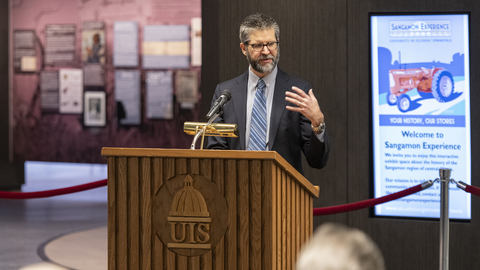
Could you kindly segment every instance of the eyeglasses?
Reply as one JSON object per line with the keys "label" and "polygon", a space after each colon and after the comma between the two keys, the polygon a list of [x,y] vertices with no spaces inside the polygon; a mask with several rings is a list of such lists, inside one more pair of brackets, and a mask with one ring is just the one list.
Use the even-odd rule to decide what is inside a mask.
{"label": "eyeglasses", "polygon": [[274,42],[269,42],[265,44],[260,43],[254,44],[246,44],[252,46],[253,50],[256,52],[261,52],[265,46],[271,51],[273,51],[277,49],[278,47],[278,41]]}

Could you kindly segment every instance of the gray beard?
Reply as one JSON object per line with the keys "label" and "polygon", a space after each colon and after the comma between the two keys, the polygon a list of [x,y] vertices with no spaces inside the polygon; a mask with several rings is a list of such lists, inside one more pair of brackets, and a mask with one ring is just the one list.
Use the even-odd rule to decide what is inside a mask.
{"label": "gray beard", "polygon": [[[267,74],[268,74],[274,70],[278,63],[280,55],[279,48],[278,46],[277,51],[278,49],[277,53],[276,57],[275,57],[271,55],[263,56],[265,55],[260,56],[256,61],[251,58],[249,53],[247,52],[246,57],[247,55],[247,60],[252,68],[254,70],[260,73]],[[272,63],[263,66],[259,64],[259,60],[263,60],[261,59],[273,59]]]}

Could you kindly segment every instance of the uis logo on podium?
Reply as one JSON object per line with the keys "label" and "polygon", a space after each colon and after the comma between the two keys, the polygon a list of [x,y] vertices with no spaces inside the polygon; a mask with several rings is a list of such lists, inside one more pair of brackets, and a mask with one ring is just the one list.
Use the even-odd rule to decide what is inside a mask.
{"label": "uis logo on podium", "polygon": [[198,256],[203,254],[214,248],[218,243],[225,233],[228,225],[228,210],[226,202],[218,187],[212,182],[200,175],[182,174],[184,175],[178,175],[168,180],[159,190],[155,196],[154,200],[153,211],[154,215],[153,222],[156,234],[165,246],[169,249],[178,254],[186,256]]}
{"label": "uis logo on podium", "polygon": [[194,188],[193,183],[193,178],[189,175],[187,175],[184,180],[185,186],[181,190],[177,192],[173,200],[171,208],[170,215],[167,219],[171,226],[171,237],[174,243],[169,243],[166,245],[170,248],[186,248],[211,249],[211,244],[208,244],[210,237],[209,231],[212,220],[211,220],[204,197],[199,191]]}

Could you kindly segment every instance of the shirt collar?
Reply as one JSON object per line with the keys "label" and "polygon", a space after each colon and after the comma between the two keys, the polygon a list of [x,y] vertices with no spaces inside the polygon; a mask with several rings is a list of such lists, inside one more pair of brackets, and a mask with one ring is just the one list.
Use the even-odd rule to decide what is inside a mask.
{"label": "shirt collar", "polygon": [[[264,77],[262,78],[267,86],[267,88],[272,83],[273,83],[276,78],[278,70],[278,66],[276,66],[273,71]],[[259,79],[262,79],[259,77],[254,73],[252,71],[251,65],[248,70],[249,70],[249,84],[253,84],[255,87],[257,84]]]}

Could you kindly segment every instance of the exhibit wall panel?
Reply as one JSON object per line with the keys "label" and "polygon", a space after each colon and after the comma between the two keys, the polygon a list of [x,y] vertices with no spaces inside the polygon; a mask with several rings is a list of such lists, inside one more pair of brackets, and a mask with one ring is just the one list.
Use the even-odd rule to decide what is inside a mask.
{"label": "exhibit wall panel", "polygon": [[[8,67],[12,75],[10,82],[12,88],[11,105],[11,155],[14,162],[23,162],[27,160],[62,162],[106,163],[100,155],[101,148],[107,146],[130,147],[189,148],[192,138],[183,132],[183,122],[188,121],[198,121],[201,103],[200,86],[201,64],[199,55],[201,48],[201,0],[181,0],[172,2],[144,0],[126,1],[88,1],[68,0],[64,1],[10,1],[8,8],[11,24],[1,24],[10,30],[10,51],[2,57],[10,56],[12,60]],[[8,106],[0,106],[4,110]]]}

